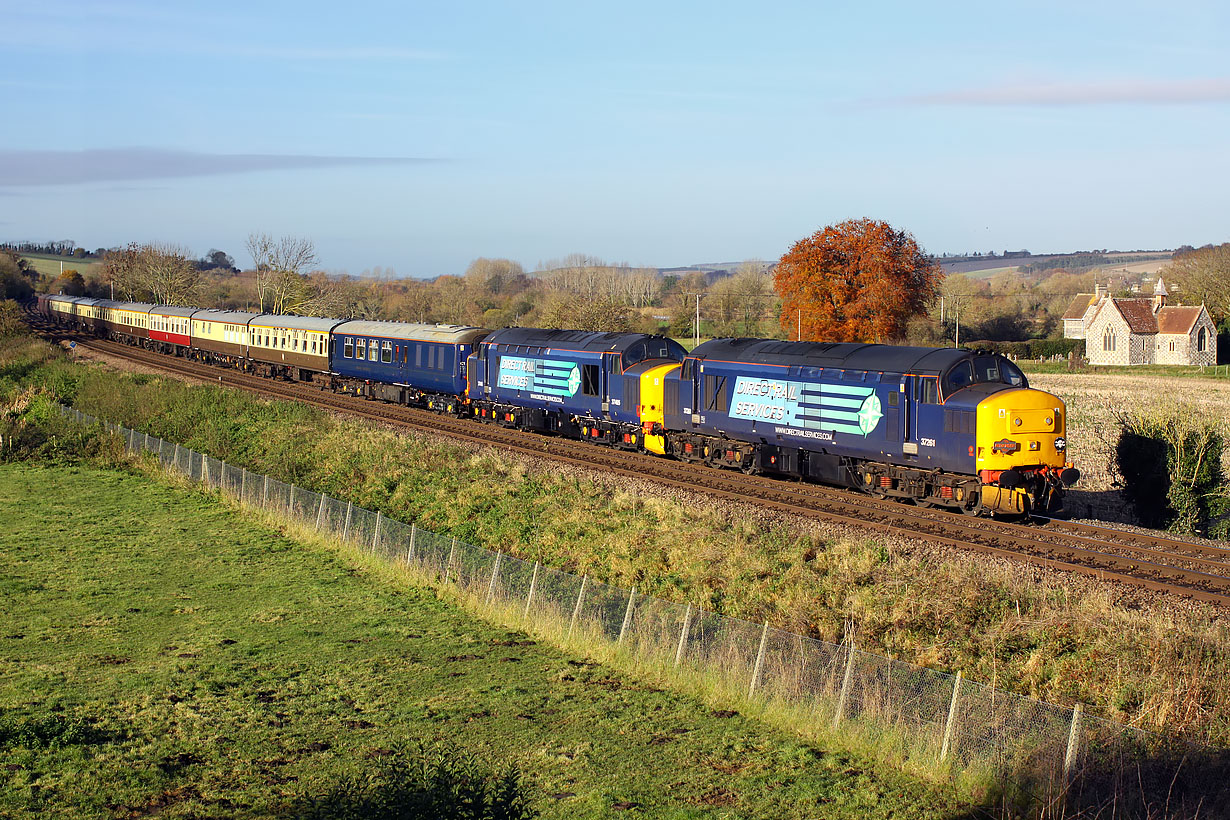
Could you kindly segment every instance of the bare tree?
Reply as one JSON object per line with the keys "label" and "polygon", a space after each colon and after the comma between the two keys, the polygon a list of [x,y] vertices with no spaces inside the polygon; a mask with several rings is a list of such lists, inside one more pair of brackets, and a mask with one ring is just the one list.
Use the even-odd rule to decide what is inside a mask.
{"label": "bare tree", "polygon": [[308,275],[317,261],[314,245],[310,239],[288,236],[275,240],[267,234],[249,234],[245,247],[253,258],[260,311],[278,314],[294,313],[304,315],[320,312],[339,303],[341,296],[336,287],[322,274],[311,280]]}
{"label": "bare tree", "polygon": [[200,272],[187,249],[175,245],[155,243],[140,245],[133,243],[123,249],[104,254],[103,282],[114,286],[116,295],[129,300],[148,301],[165,305],[191,305],[198,295],[201,284]]}

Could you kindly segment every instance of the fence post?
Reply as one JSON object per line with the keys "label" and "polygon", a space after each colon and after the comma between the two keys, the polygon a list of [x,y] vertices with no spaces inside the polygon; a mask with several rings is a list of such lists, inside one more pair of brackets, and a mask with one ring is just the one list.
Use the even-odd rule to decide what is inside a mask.
{"label": "fence post", "polygon": [[677,648],[674,664],[676,668],[680,665],[683,657],[686,646],[687,635],[690,625],[692,607],[688,602]]}
{"label": "fence post", "polygon": [[850,642],[848,652],[848,659],[833,723],[833,729],[837,728],[842,718],[852,675],[853,666],[856,650],[853,642]]}
{"label": "fence post", "polygon": [[266,473],[264,476],[262,494],[262,500],[261,504],[262,508],[267,508],[268,487],[269,481],[269,477]]}
{"label": "fence post", "polygon": [[371,547],[371,551],[375,552],[377,545],[382,517],[382,513],[378,509]]}
{"label": "fence post", "polygon": [[491,602],[502,558],[502,551],[497,551],[492,573],[484,603],[489,606]]}
{"label": "fence post", "polygon": [[[351,520],[353,506],[353,502],[348,502],[347,510],[342,537],[343,542],[347,539]],[[294,485],[292,485],[292,509],[293,507],[293,489]]]}
{"label": "fence post", "polygon": [[448,583],[450,574],[452,570],[454,562],[457,544],[457,538],[453,535],[451,542],[451,546],[450,551],[445,568],[444,577],[444,583]]}
{"label": "fence post", "polygon": [[749,687],[748,698],[752,697],[757,687],[760,674],[766,649],[768,625],[767,620],[765,621],[760,642]]}
{"label": "fence post", "polygon": [[[414,562],[417,531],[417,527],[415,523],[412,523],[410,541],[407,553],[407,564],[409,565]],[[322,505],[323,503],[323,496],[322,498]]]}
{"label": "fence post", "polygon": [[1066,781],[1069,777],[1078,757],[1079,739],[1083,709],[1082,704],[1078,702],[1073,709],[1069,738],[1064,763],[1063,774]]}
{"label": "fence post", "polygon": [[535,562],[530,586],[523,614],[523,618],[527,618],[536,588],[540,567],[540,562]]}
{"label": "fence post", "polygon": [[289,496],[289,504],[287,512],[288,516],[293,516],[295,511],[295,492],[297,488],[297,485],[292,484]]}
{"label": "fence post", "polygon": [[241,489],[239,498],[241,505],[244,501],[246,492],[247,470],[241,467]]}
{"label": "fence post", "polygon": [[946,758],[950,749],[956,720],[959,692],[962,680],[962,672],[958,671],[955,679],[945,731],[943,737],[940,755],[940,761],[943,762]]}
{"label": "fence post", "polygon": [[177,469],[178,467],[178,459],[180,448],[179,442],[175,442],[175,448],[173,454],[173,461]]}
{"label": "fence post", "polygon": [[219,488],[220,492],[225,490],[225,478],[226,464],[224,460],[221,463],[221,467],[219,473]]}
{"label": "fence post", "polygon": [[619,636],[617,641],[617,645],[621,645],[632,616],[634,599],[636,592],[635,587],[632,587],[629,597]]}
{"label": "fence post", "polygon": [[566,641],[570,639],[572,633],[581,608],[587,584],[587,575],[583,575],[582,582],[576,603],[575,603],[566,637]]}
{"label": "fence post", "polygon": [[[319,532],[323,524],[324,508],[326,495],[322,493],[320,498],[320,502],[318,506],[318,513],[314,531]],[[266,488],[267,486],[267,480],[266,482]]]}
{"label": "fence post", "polygon": [[143,449],[147,451],[151,448],[149,446],[149,442],[150,436],[148,432],[145,435],[144,446],[143,444]]}
{"label": "fence post", "polygon": [[207,488],[210,487],[210,480],[208,464],[208,456],[202,453],[202,472],[201,481]]}

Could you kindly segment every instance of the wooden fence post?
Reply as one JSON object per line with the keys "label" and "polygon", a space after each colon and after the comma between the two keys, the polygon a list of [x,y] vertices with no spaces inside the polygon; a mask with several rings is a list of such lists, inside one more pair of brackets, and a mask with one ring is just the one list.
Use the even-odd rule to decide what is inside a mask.
{"label": "wooden fence post", "polygon": [[852,641],[848,646],[848,659],[833,723],[833,728],[836,729],[842,719],[848,692],[852,676],[853,667],[856,650]]}
{"label": "wooden fence post", "polygon": [[621,645],[632,617],[634,601],[636,591],[634,586],[630,592],[628,601],[619,636],[617,641],[617,645]]}
{"label": "wooden fence post", "polygon": [[318,507],[318,513],[314,531],[319,532],[323,525],[323,520],[326,495],[322,493]]}
{"label": "wooden fence post", "polygon": [[[342,536],[343,543],[348,537],[353,507],[353,502],[348,502],[347,511],[344,524],[344,528]],[[292,486],[292,507],[293,505],[293,485]]]}
{"label": "wooden fence post", "polygon": [[958,671],[954,683],[948,716],[942,742],[940,757],[941,763],[945,760],[952,745],[952,740],[956,721],[958,701],[962,678],[962,672]]}
{"label": "wooden fence post", "polygon": [[1082,703],[1077,703],[1073,709],[1067,750],[1065,756],[1063,773],[1065,780],[1069,778],[1077,760],[1079,748],[1079,740],[1083,710]]}
{"label": "wooden fence post", "polygon": [[269,477],[266,473],[263,480],[262,499],[261,504],[262,508],[267,508],[268,498],[268,491]]}
{"label": "wooden fence post", "polygon": [[377,546],[382,515],[383,514],[378,509],[371,547],[371,551],[374,552]]}
{"label": "wooden fence post", "polygon": [[444,577],[444,582],[448,584],[450,575],[452,571],[455,558],[457,543],[457,539],[454,535],[451,540],[451,546],[450,551],[445,568]]}
{"label": "wooden fence post", "polygon": [[582,604],[587,584],[587,575],[583,575],[580,589],[572,614],[568,631],[565,639],[569,641],[579,614]]}
{"label": "wooden fence post", "polygon": [[527,618],[536,589],[540,568],[539,562],[535,562],[530,587],[528,592],[523,614],[523,618]]}
{"label": "wooden fence post", "polygon": [[756,690],[763,663],[767,641],[768,624],[766,619],[764,625],[751,679],[749,686],[748,697],[750,700]]}
{"label": "wooden fence post", "polygon": [[245,497],[246,489],[247,473],[246,468],[241,468],[241,490],[239,496],[240,503],[243,503]]}
{"label": "wooden fence post", "polygon": [[415,557],[415,551],[417,531],[417,527],[415,523],[412,523],[410,541],[407,553],[407,565],[413,564]]}
{"label": "wooden fence post", "polygon": [[685,611],[685,615],[678,643],[674,664],[676,668],[681,664],[685,651],[688,631],[690,626],[692,608],[689,602]]}
{"label": "wooden fence post", "polygon": [[489,606],[493,596],[495,587],[502,558],[502,551],[497,551],[492,573],[484,603]]}

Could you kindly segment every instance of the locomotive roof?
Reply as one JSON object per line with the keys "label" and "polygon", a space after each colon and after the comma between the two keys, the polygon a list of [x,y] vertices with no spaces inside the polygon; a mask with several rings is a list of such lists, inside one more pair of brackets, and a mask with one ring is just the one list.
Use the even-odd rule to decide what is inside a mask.
{"label": "locomotive roof", "polygon": [[622,352],[639,342],[647,339],[662,338],[654,335],[639,333],[604,333],[588,331],[527,328],[516,327],[493,331],[485,339],[486,343],[530,346],[598,352]]}
{"label": "locomotive roof", "polygon": [[442,342],[454,344],[474,343],[487,335],[488,331],[479,327],[441,324],[429,324],[377,321],[353,320],[346,321],[334,328],[334,334],[347,334],[379,337],[413,341]]}
{"label": "locomotive roof", "polygon": [[343,321],[339,319],[267,314],[260,314],[250,321],[250,327],[274,328],[304,330],[319,332],[328,332]]}
{"label": "locomotive roof", "polygon": [[247,325],[250,320],[262,314],[252,312],[215,309],[201,309],[192,317],[194,321],[208,321]]}
{"label": "locomotive roof", "polygon": [[971,355],[969,351],[953,348],[914,347],[873,344],[798,342],[742,338],[712,339],[697,347],[688,356],[695,358],[763,364],[861,370],[880,372],[939,373],[945,371],[955,363]]}

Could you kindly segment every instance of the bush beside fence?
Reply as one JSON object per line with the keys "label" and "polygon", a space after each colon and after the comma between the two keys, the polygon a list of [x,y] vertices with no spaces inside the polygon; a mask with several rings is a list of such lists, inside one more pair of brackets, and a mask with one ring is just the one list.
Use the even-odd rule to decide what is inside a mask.
{"label": "bush beside fence", "polygon": [[959,777],[1013,779],[1038,794],[1057,794],[1085,767],[1104,772],[1133,762],[1150,736],[1130,727],[1015,694],[949,674],[865,652],[850,644],[838,645],[638,593],[471,545],[233,465],[148,435],[61,406],[63,414],[85,425],[99,424],[124,440],[128,452],[154,454],[167,469],[233,497],[240,504],[285,517],[324,536],[334,537],[413,570],[458,593],[472,607],[531,630],[561,638],[564,645],[586,653],[608,653],[681,680],[698,679],[704,690],[786,714],[791,725],[811,735],[839,732],[892,748],[897,756]]}

